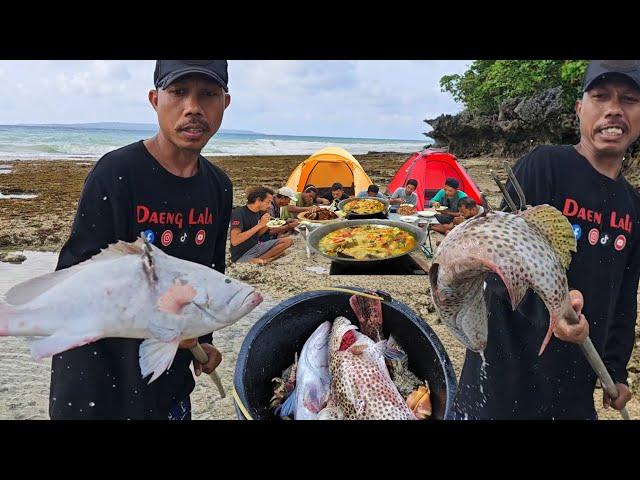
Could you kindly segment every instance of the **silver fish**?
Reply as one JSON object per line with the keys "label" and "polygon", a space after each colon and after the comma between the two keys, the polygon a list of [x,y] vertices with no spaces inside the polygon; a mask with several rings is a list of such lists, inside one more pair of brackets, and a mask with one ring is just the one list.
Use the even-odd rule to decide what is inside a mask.
{"label": "silver fish", "polygon": [[[180,340],[199,337],[232,324],[251,311],[263,301],[261,295],[251,286],[232,279],[208,267],[171,256],[139,239],[132,243],[118,241],[90,259],[72,267],[35,278],[14,287],[6,294],[6,303],[0,301],[0,336],[47,336],[31,345],[32,356],[37,360],[108,337],[144,339],[140,347],[140,367],[143,378],[153,373],[150,384],[172,365]],[[153,270],[148,264],[153,257]],[[147,254],[149,247],[152,257]]]}

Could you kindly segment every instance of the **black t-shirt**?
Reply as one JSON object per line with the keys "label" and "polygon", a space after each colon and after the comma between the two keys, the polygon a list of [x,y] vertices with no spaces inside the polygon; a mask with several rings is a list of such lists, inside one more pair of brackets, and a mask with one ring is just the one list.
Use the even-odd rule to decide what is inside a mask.
{"label": "black t-shirt", "polygon": [[[242,233],[256,226],[259,222],[261,218],[265,213],[261,211],[253,212],[245,205],[234,209],[231,216],[231,229],[239,228]],[[244,242],[236,246],[231,245],[230,249],[231,255],[231,260],[235,262],[253,247],[259,243],[260,235],[257,233]]]}
{"label": "black t-shirt", "polygon": [[[331,192],[329,192],[322,195],[321,194],[321,198],[323,198],[327,200],[331,203],[335,202],[333,196]],[[345,200],[349,198],[349,197],[350,196],[343,192],[342,196],[340,197],[338,201],[340,201]]]}
{"label": "black t-shirt", "polygon": [[[60,252],[57,269],[65,268],[86,260],[117,240],[135,241],[143,231],[153,245],[173,256],[211,267],[224,274],[226,239],[232,204],[232,185],[227,175],[203,157],[199,157],[198,172],[191,178],[177,177],[163,168],[140,141],[109,153],[99,160],[87,177],[69,238]],[[190,394],[195,385],[189,366],[193,355],[188,350],[179,349],[170,369],[151,384],[141,378],[138,349],[141,339],[108,338],[55,355],[52,361],[50,397],[50,415],[53,419],[167,419],[170,407]],[[201,341],[212,341],[209,335],[201,337]]]}
{"label": "black t-shirt", "polygon": [[[637,294],[640,271],[640,195],[623,177],[613,180],[599,173],[571,146],[543,146],[535,149],[517,162],[514,171],[523,188],[528,205],[548,203],[564,213],[573,226],[577,241],[577,253],[573,253],[568,275],[569,288],[581,291],[584,297],[583,313],[590,325],[590,336],[615,382],[626,383],[627,374],[626,367],[632,351],[637,310]],[[462,417],[486,419],[589,419],[596,417],[593,399],[596,377],[578,345],[561,341],[553,337],[542,356],[538,358],[538,351],[549,325],[549,313],[540,298],[530,290],[517,311],[512,311],[505,287],[496,275],[488,275],[485,295],[489,316],[489,330],[487,347],[484,352],[487,364],[483,370],[480,355],[467,351],[456,400],[456,410]],[[509,188],[512,198],[517,199],[514,190]]]}

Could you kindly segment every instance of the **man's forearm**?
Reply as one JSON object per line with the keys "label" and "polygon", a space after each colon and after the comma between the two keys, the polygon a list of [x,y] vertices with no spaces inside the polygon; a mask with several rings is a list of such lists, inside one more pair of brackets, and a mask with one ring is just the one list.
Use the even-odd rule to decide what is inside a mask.
{"label": "man's forearm", "polygon": [[246,241],[260,231],[263,227],[259,224],[246,231],[242,232],[235,235],[232,233],[230,242],[232,246],[236,246]]}

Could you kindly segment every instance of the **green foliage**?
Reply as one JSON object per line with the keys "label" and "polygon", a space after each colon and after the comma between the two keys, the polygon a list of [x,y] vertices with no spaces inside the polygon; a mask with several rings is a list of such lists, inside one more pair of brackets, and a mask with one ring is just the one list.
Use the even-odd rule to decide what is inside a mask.
{"label": "green foliage", "polygon": [[447,75],[441,78],[440,83],[441,89],[451,94],[455,100],[464,104],[467,109],[485,113],[497,113],[501,103],[509,99],[533,96],[551,88],[561,86],[563,91],[563,100],[565,106],[569,111],[580,94],[582,79],[587,64],[587,60],[475,60],[464,74]]}

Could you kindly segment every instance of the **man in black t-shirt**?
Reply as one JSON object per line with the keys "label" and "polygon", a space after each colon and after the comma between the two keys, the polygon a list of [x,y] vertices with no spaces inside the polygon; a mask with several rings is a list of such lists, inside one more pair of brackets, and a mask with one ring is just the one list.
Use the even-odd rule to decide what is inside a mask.
{"label": "man in black t-shirt", "polygon": [[261,241],[261,237],[269,230],[267,223],[271,220],[271,216],[268,212],[273,198],[273,190],[265,187],[257,187],[249,190],[247,196],[247,205],[234,209],[231,216],[230,229],[231,261],[241,263],[247,262],[262,265],[269,263],[282,255],[284,251],[294,243],[290,238],[277,238]]}
{"label": "man in black t-shirt", "polygon": [[348,199],[350,197],[345,193],[342,183],[336,182],[332,184],[330,192],[326,193],[320,197],[328,201],[332,207],[337,207],[340,201]]}
{"label": "man in black t-shirt", "polygon": [[[170,255],[207,266],[224,273],[226,239],[232,204],[232,185],[227,175],[199,154],[220,127],[224,112],[229,104],[227,65],[226,60],[158,60],[154,75],[155,89],[149,92],[149,100],[158,117],[159,131],[155,136],[108,153],[99,160],[86,179],[70,236],[60,252],[57,269],[67,268],[91,257],[118,240],[132,242],[142,234],[155,246]],[[55,355],[52,360],[49,412],[51,419],[191,419],[189,395],[196,384],[189,367],[192,361],[195,374],[211,373],[221,361],[221,354],[211,345],[211,334],[197,339],[183,341],[171,367],[153,383],[141,378],[138,354],[141,339],[108,338]],[[210,361],[204,366],[194,360],[189,349],[200,341]],[[131,285],[133,295],[137,286]]]}
{"label": "man in black t-shirt", "polygon": [[[571,223],[577,240],[577,252],[573,257],[567,274],[573,306],[579,317],[579,323],[571,326],[561,317],[553,333],[560,341],[551,341],[541,357],[536,353],[548,327],[549,313],[540,298],[530,291],[516,311],[512,311],[507,289],[496,275],[487,276],[485,296],[489,318],[487,346],[484,352],[486,362],[475,352],[467,351],[455,403],[456,418],[485,419],[597,419],[593,401],[596,376],[577,345],[589,335],[618,388],[618,396],[614,401],[604,392],[603,404],[621,410],[631,397],[627,382],[627,365],[633,348],[640,272],[640,195],[620,174],[623,158],[630,144],[640,136],[640,67],[638,61],[592,61],[588,66],[584,81],[582,98],[575,104],[580,123],[580,142],[574,146],[540,146],[519,160],[513,169],[530,205],[549,204],[561,211]],[[510,186],[510,193],[515,199],[515,190]]]}

